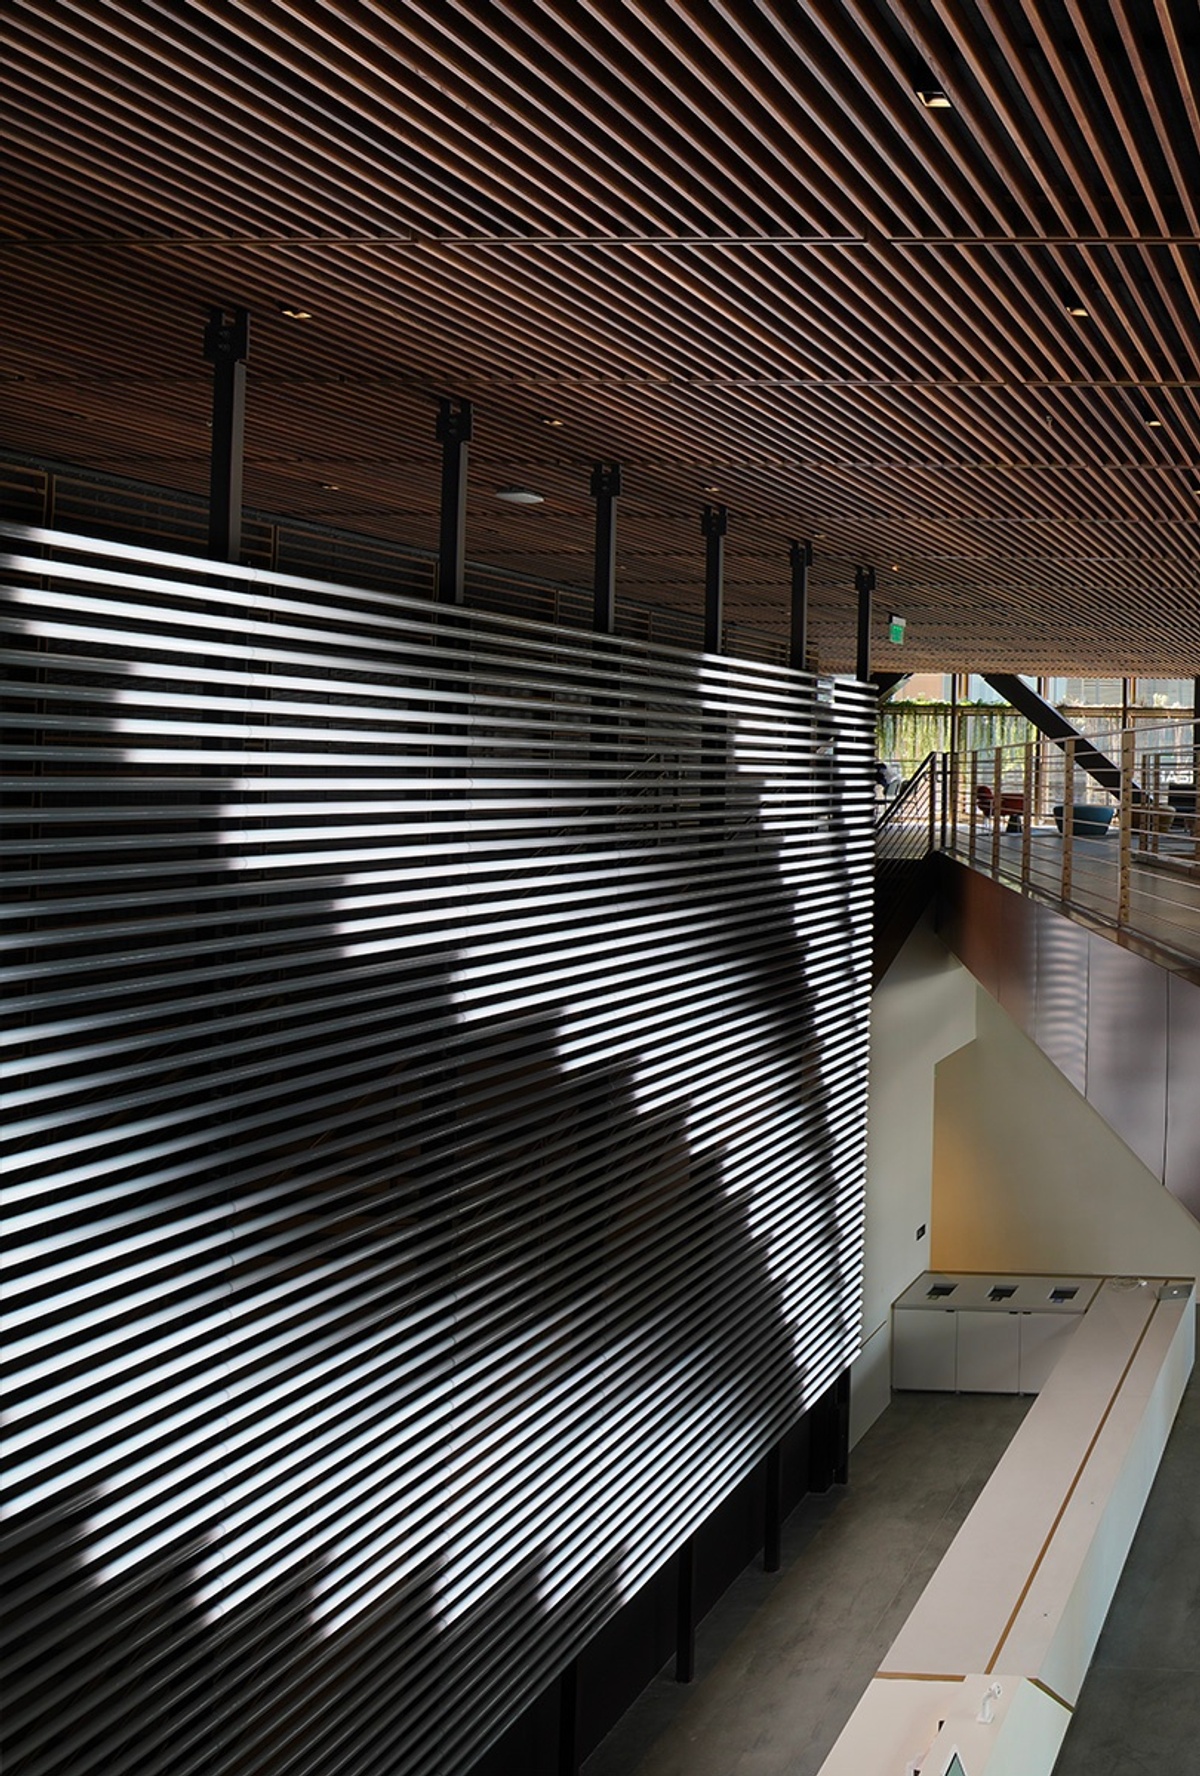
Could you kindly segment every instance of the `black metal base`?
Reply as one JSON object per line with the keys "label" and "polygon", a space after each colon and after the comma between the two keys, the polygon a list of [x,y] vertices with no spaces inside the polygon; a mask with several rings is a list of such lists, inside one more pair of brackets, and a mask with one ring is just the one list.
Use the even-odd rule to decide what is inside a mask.
{"label": "black metal base", "polygon": [[605,1624],[551,1688],[545,1691],[472,1771],[471,1776],[573,1776],[650,1681],[666,1668],[685,1683],[695,1675],[695,1629],[727,1588],[761,1552],[766,1571],[779,1570],[782,1521],[806,1495],[846,1481],[848,1465],[849,1373],[845,1373],[708,1517],[685,1546]]}

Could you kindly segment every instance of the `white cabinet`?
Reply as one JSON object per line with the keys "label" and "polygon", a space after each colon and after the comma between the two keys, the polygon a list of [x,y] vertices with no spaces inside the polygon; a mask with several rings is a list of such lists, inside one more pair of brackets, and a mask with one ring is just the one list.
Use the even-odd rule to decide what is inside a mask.
{"label": "white cabinet", "polygon": [[893,1387],[897,1389],[970,1392],[1038,1393],[1099,1287],[1099,1279],[1072,1277],[1022,1277],[924,1272],[897,1300],[893,1309]]}
{"label": "white cabinet", "polygon": [[1078,1326],[1081,1316],[1048,1312],[1026,1312],[1019,1317],[1020,1335],[1020,1361],[1019,1392],[1023,1394],[1036,1394],[1040,1391],[1068,1341]]}
{"label": "white cabinet", "polygon": [[1022,1316],[1011,1311],[998,1313],[977,1308],[957,1311],[957,1392],[1019,1393],[1019,1327]]}
{"label": "white cabinet", "polygon": [[928,1312],[917,1309],[897,1309],[894,1316],[893,1347],[893,1385],[896,1389],[946,1391],[956,1391],[956,1369],[957,1314],[950,1310]]}

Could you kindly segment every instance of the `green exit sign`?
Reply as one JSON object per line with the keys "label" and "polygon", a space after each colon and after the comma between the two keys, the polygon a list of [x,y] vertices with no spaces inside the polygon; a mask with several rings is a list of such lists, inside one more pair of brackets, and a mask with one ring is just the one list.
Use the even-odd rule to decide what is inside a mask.
{"label": "green exit sign", "polygon": [[892,644],[901,645],[905,642],[906,621],[904,617],[893,614],[889,616],[889,639]]}

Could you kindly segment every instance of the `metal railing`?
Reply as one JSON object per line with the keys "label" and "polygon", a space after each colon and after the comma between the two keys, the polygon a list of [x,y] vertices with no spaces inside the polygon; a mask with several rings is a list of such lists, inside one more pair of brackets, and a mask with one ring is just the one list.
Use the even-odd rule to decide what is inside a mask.
{"label": "metal railing", "polygon": [[[1179,748],[1177,720],[1158,729],[1159,747],[1144,723],[1061,745],[1044,738],[958,754],[947,759],[944,847],[967,863],[1186,962],[1200,960],[1200,827],[1196,805],[1196,757]],[[1111,762],[1111,771],[1085,769],[1083,761],[1096,748]]]}
{"label": "metal railing", "polygon": [[946,805],[943,787],[944,763],[942,756],[931,752],[908,776],[896,794],[876,811],[876,844],[874,944],[874,978],[879,980],[928,902],[934,884],[929,862],[942,841]]}
{"label": "metal railing", "polygon": [[930,753],[915,768],[892,797],[878,807],[876,821],[877,895],[881,883],[886,881],[889,868],[926,857],[939,844],[940,814],[942,806],[942,761],[938,754]]}

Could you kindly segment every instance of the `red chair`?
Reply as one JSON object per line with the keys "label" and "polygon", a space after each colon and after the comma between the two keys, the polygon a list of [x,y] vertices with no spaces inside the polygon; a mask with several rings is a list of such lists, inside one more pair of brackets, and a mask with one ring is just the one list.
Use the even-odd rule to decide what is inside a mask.
{"label": "red chair", "polygon": [[[1025,800],[1022,792],[1010,792],[1002,790],[1000,796],[1000,817],[1007,817],[1006,831],[1020,832],[1025,809]],[[995,796],[992,786],[985,784],[977,784],[975,792],[976,806],[985,820],[992,820]]]}

